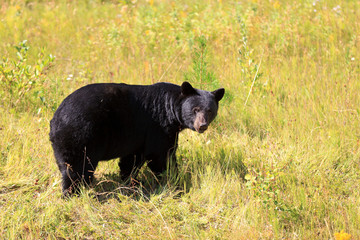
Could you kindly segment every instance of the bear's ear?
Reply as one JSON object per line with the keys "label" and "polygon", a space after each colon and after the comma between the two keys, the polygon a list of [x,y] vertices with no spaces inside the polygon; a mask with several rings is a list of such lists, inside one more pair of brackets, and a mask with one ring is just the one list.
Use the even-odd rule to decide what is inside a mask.
{"label": "bear's ear", "polygon": [[218,89],[212,92],[212,95],[213,93],[217,102],[218,102],[223,98],[225,91],[225,89],[223,88],[219,88],[221,89]]}
{"label": "bear's ear", "polygon": [[186,96],[188,95],[192,95],[197,93],[195,89],[191,86],[191,84],[187,82],[183,82],[181,86],[181,93]]}

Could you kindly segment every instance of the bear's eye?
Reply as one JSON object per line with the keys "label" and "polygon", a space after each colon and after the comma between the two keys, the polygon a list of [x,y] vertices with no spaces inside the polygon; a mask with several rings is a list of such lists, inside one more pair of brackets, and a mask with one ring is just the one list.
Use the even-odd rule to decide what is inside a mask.
{"label": "bear's eye", "polygon": [[197,113],[201,110],[200,109],[199,107],[195,107],[194,109],[193,107],[193,111],[192,109],[193,113],[197,114],[195,113]]}

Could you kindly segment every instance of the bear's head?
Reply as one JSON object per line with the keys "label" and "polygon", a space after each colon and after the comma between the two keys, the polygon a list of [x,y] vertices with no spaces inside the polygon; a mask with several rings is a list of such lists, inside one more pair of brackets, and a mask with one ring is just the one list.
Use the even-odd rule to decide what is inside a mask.
{"label": "bear's head", "polygon": [[184,127],[189,128],[202,134],[207,129],[209,125],[215,118],[217,114],[219,101],[223,98],[225,92],[224,87],[211,92],[197,89],[193,88],[190,83],[184,81],[181,87],[181,94],[183,98],[181,109],[181,114],[182,120]]}

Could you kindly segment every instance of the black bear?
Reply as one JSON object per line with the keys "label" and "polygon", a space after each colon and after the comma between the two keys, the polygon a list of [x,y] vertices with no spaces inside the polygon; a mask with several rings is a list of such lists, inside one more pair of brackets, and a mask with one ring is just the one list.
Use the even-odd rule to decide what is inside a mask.
{"label": "black bear", "polygon": [[176,163],[175,155],[178,133],[184,129],[189,128],[200,133],[204,132],[217,115],[219,101],[223,98],[225,90],[221,88],[211,92],[193,88],[187,81],[180,86],[169,83],[158,83],[146,86],[109,83],[91,84],[78,89],[63,100],[50,123],[50,138],[58,166],[62,175],[62,190],[64,195],[69,195],[77,191],[80,183],[90,184],[99,161],[120,158],[119,166],[122,179],[126,179],[133,174],[148,160],[148,166],[155,174],[159,174],[166,169],[169,157]]}

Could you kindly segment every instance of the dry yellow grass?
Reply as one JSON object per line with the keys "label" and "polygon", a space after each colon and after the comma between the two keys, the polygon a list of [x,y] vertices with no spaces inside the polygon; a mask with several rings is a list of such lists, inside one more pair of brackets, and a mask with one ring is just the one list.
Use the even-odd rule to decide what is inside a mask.
{"label": "dry yellow grass", "polygon": [[[5,81],[6,72],[0,72],[0,239],[276,239],[360,239],[360,149],[360,107],[360,64],[360,3],[356,1],[196,1],[78,1],[59,1],[4,1],[0,8],[0,53],[4,68],[11,69],[13,65],[5,60],[18,62],[15,46],[27,39],[29,48],[26,62],[18,69],[12,85]],[[118,169],[116,161],[101,163],[96,173],[97,181],[80,196],[69,200],[61,200],[60,177],[48,138],[49,122],[55,109],[63,98],[79,87],[93,82],[124,82],[134,84],[150,84],[161,80],[179,84],[187,77],[196,75],[194,64],[197,40],[200,36],[205,36],[207,71],[213,74],[218,84],[226,89],[229,98],[221,105],[218,117],[207,132],[201,135],[186,130],[181,134],[178,155],[180,172],[178,180],[170,178],[154,190],[152,175],[144,168],[139,178],[147,190],[130,191],[117,178]],[[26,94],[18,94],[25,88],[15,84],[26,84],[29,78],[20,73],[27,66],[40,66],[50,53],[56,58],[51,67],[36,75],[36,81]],[[213,82],[192,79],[197,87],[211,90]]]}

